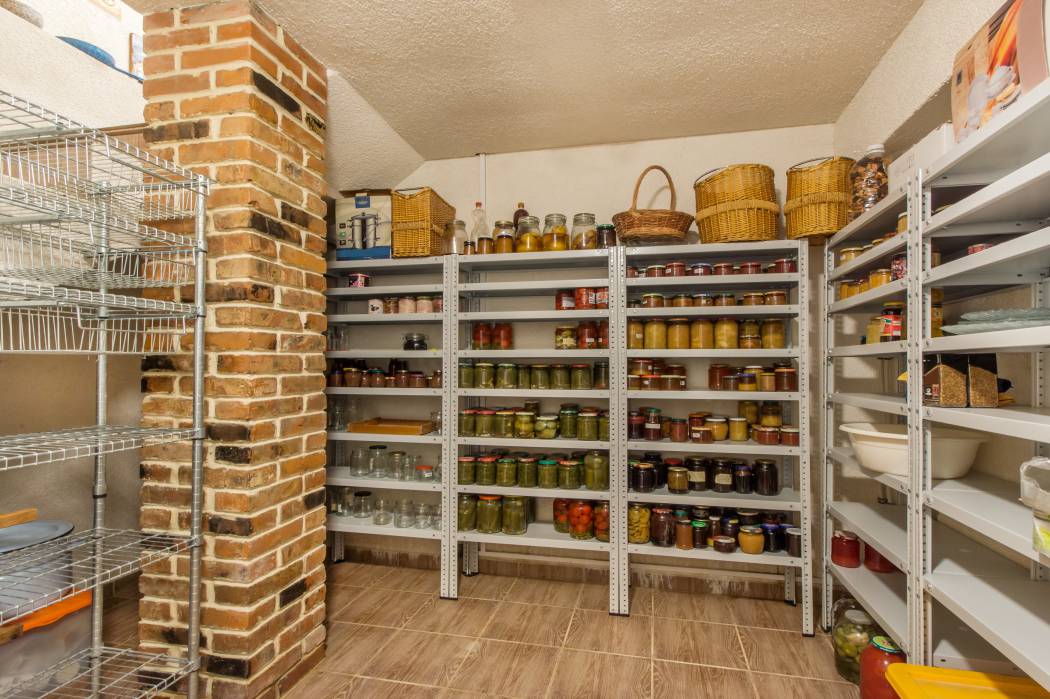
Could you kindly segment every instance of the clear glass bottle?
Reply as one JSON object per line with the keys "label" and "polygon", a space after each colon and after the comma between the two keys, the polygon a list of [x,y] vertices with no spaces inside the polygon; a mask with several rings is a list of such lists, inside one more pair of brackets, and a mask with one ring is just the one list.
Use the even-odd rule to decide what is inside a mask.
{"label": "clear glass bottle", "polygon": [[542,247],[543,251],[556,251],[567,250],[569,247],[569,236],[566,224],[566,218],[563,214],[554,213],[546,215],[545,220],[542,241]]}
{"label": "clear glass bottle", "polygon": [[539,222],[537,218],[533,216],[525,216],[520,219],[517,226],[514,247],[514,252],[520,253],[533,252],[539,252],[543,250],[542,237],[539,228]]}
{"label": "clear glass bottle", "polygon": [[597,248],[597,231],[595,223],[595,215],[591,213],[579,213],[574,215],[571,237],[571,248],[574,250],[588,250]]}

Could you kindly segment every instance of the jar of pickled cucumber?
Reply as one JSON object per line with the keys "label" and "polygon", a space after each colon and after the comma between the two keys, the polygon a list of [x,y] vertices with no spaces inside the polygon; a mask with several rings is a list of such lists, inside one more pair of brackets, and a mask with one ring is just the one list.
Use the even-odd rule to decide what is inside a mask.
{"label": "jar of pickled cucumber", "polygon": [[599,412],[598,425],[598,441],[609,441],[610,437],[609,426],[610,419],[609,412],[604,410]]}
{"label": "jar of pickled cucumber", "polygon": [[609,389],[609,363],[604,361],[594,362],[593,369],[592,388],[596,390],[605,390]]}
{"label": "jar of pickled cucumber", "polygon": [[502,533],[510,535],[520,535],[525,533],[527,528],[526,507],[526,498],[518,496],[508,496],[503,498],[502,515]]}
{"label": "jar of pickled cucumber", "polygon": [[558,487],[558,465],[556,460],[548,459],[543,459],[538,461],[537,466],[537,481],[538,487],[548,489],[553,489]]}
{"label": "jar of pickled cucumber", "polygon": [[512,363],[499,363],[496,370],[495,389],[513,389],[517,388],[517,366]]}
{"label": "jar of pickled cucumber", "polygon": [[505,457],[497,460],[496,469],[496,485],[502,487],[513,487],[517,485],[517,459],[512,457]]}
{"label": "jar of pickled cucumber", "polygon": [[475,457],[467,455],[458,457],[458,466],[457,483],[461,485],[469,485],[475,483],[475,465],[476,461]]}
{"label": "jar of pickled cucumber", "polygon": [[458,376],[459,388],[475,388],[475,375],[473,362],[468,361],[459,363]]}
{"label": "jar of pickled cucumber", "polygon": [[529,387],[534,390],[546,390],[550,389],[550,369],[548,365],[542,364],[533,364],[530,368],[530,380]]}
{"label": "jar of pickled cucumber", "polygon": [[569,439],[577,439],[578,410],[574,408],[562,408],[559,412],[559,428],[561,437]]}
{"label": "jar of pickled cucumber", "polygon": [[474,373],[474,377],[475,387],[479,389],[493,389],[495,385],[495,368],[492,362],[480,362],[475,364]]}
{"label": "jar of pickled cucumber", "polygon": [[641,503],[630,503],[628,509],[628,543],[633,544],[644,544],[649,543],[650,527],[650,507]]}
{"label": "jar of pickled cucumber", "polygon": [[495,411],[487,409],[476,410],[475,425],[475,436],[480,437],[492,437],[494,433]]}
{"label": "jar of pickled cucumber", "polygon": [[604,491],[608,490],[609,484],[609,459],[603,451],[593,450],[588,452],[584,458],[584,485],[586,489],[594,491]]}
{"label": "jar of pickled cucumber", "polygon": [[574,215],[571,237],[571,246],[573,250],[592,250],[597,248],[597,230],[595,224],[595,215],[591,213],[578,213]]}
{"label": "jar of pickled cucumber", "polygon": [[536,417],[535,424],[535,436],[540,439],[553,439],[558,436],[559,424],[559,416],[555,414],[545,414]]}
{"label": "jar of pickled cucumber", "polygon": [[553,501],[552,509],[553,513],[553,522],[555,531],[562,533],[569,533],[569,508],[570,500],[558,498]]}
{"label": "jar of pickled cucumber", "polygon": [[580,462],[575,460],[564,460],[559,462],[558,467],[558,487],[564,489],[579,489],[581,484],[580,473]]}
{"label": "jar of pickled cucumber", "polygon": [[536,487],[538,476],[538,466],[536,457],[517,457],[517,481],[518,487]]}
{"label": "jar of pickled cucumber", "polygon": [[572,365],[570,382],[571,390],[591,390],[593,385],[592,380],[592,370],[589,364],[582,363]]}
{"label": "jar of pickled cucumber", "polygon": [[566,224],[566,217],[561,214],[548,214],[545,218],[545,222],[542,237],[542,247],[543,251],[560,251],[569,249],[569,236]]}
{"label": "jar of pickled cucumber", "polygon": [[458,421],[458,434],[462,437],[470,437],[475,436],[476,422],[476,415],[477,411],[474,409],[464,409],[459,412]]}
{"label": "jar of pickled cucumber", "polygon": [[514,435],[514,410],[498,410],[495,414],[493,424],[493,437],[503,437],[512,438]]}
{"label": "jar of pickled cucumber", "polygon": [[550,368],[550,389],[555,390],[571,390],[571,370],[568,364],[553,364]]}
{"label": "jar of pickled cucumber", "polygon": [[667,349],[667,323],[662,319],[650,319],[645,322],[644,331],[644,345],[643,349]]}
{"label": "jar of pickled cucumber", "polygon": [[477,518],[477,507],[478,499],[476,495],[467,493],[460,493],[458,497],[457,512],[457,530],[461,532],[476,530]]}
{"label": "jar of pickled cucumber", "polygon": [[502,529],[502,497],[498,495],[479,495],[477,503],[477,531],[480,533],[500,533]]}
{"label": "jar of pickled cucumber", "polygon": [[477,458],[475,465],[475,483],[478,485],[496,485],[496,467],[497,457],[493,456],[483,456]]}
{"label": "jar of pickled cucumber", "polygon": [[737,349],[738,345],[738,323],[735,319],[727,317],[722,317],[717,320],[715,324],[715,349]]}
{"label": "jar of pickled cucumber", "polygon": [[641,319],[635,318],[630,318],[627,322],[627,349],[644,349],[644,323]]}
{"label": "jar of pickled cucumber", "polygon": [[539,228],[539,223],[538,218],[531,216],[523,216],[518,221],[514,247],[514,252],[518,253],[535,252],[539,252],[543,250],[542,237]]}
{"label": "jar of pickled cucumber", "polygon": [[579,412],[577,419],[577,439],[588,441],[598,441],[598,412]]}
{"label": "jar of pickled cucumber", "polygon": [[594,538],[594,516],[593,507],[589,501],[581,500],[575,500],[570,503],[568,513],[569,529],[571,538],[576,539],[589,539]]}
{"label": "jar of pickled cucumber", "polygon": [[534,413],[526,411],[520,411],[515,413],[515,437],[518,439],[533,439],[535,435]]}
{"label": "jar of pickled cucumber", "polygon": [[694,349],[714,349],[714,324],[710,320],[701,318],[692,320],[690,327],[689,348]]}

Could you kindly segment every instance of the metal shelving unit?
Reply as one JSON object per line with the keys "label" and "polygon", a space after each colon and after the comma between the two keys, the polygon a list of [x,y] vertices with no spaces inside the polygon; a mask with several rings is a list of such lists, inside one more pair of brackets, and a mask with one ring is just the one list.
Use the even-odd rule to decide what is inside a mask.
{"label": "metal shelving unit", "polygon": [[[142,697],[184,684],[189,698],[198,694],[203,453],[203,365],[205,302],[205,201],[210,186],[206,178],[0,90],[0,352],[83,353],[96,355],[96,425],[73,429],[0,437],[0,470],[36,466],[75,458],[94,457],[93,526],[89,530],[0,556],[0,624],[12,621],[79,592],[92,591],[91,646],[13,688],[7,697],[86,696]],[[184,535],[106,529],[106,458],[111,453],[179,440],[192,440],[190,532]],[[148,564],[189,553],[187,630],[188,644],[185,658],[106,648],[102,641],[103,584],[143,569]],[[181,336],[193,329],[193,419],[190,427],[152,428],[113,425],[108,422],[108,355],[179,352]],[[141,289],[193,285],[194,303],[178,303],[141,297]],[[194,235],[180,235],[139,223],[193,219]]]}

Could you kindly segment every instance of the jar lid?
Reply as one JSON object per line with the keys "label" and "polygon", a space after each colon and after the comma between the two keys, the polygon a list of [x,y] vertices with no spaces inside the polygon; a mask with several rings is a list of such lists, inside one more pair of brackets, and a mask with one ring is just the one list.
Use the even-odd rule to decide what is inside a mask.
{"label": "jar lid", "polygon": [[746,292],[741,295],[746,298],[749,297],[764,297],[764,292]]}
{"label": "jar lid", "polygon": [[646,269],[665,269],[667,265],[659,264],[652,264],[654,265],[649,265],[644,268]]}
{"label": "jar lid", "polygon": [[517,416],[528,417],[532,417],[536,414],[530,411],[516,411],[515,414]]}
{"label": "jar lid", "polygon": [[692,263],[691,267],[694,268],[701,267],[706,267],[710,268],[712,266],[710,263],[700,262],[694,262],[696,263]]}
{"label": "jar lid", "polygon": [[493,367],[494,365],[493,363],[489,362],[479,362],[474,365],[477,367]]}
{"label": "jar lid", "polygon": [[475,412],[479,415],[483,415],[490,416],[488,415],[493,415],[497,412],[495,410],[487,409],[480,409]]}
{"label": "jar lid", "polygon": [[730,544],[735,544],[736,541],[733,537],[724,535],[721,535],[713,537],[713,543]]}
{"label": "jar lid", "polygon": [[387,449],[387,445],[371,445],[369,448],[372,450],[383,450]]}
{"label": "jar lid", "polygon": [[703,520],[693,520],[692,523],[693,528],[701,529],[706,528],[709,526],[707,521]]}
{"label": "jar lid", "polygon": [[502,496],[496,495],[479,495],[479,500],[492,501],[500,500]]}
{"label": "jar lid", "polygon": [[433,471],[434,467],[430,465],[420,464],[415,467],[415,470],[420,472]]}
{"label": "jar lid", "polygon": [[518,366],[514,363],[500,363],[499,362],[498,367],[503,368],[510,367],[514,367]]}
{"label": "jar lid", "polygon": [[581,463],[576,460],[563,460],[558,462],[560,466],[577,466]]}
{"label": "jar lid", "polygon": [[639,469],[651,469],[654,467],[653,464],[643,462],[641,463],[636,464],[636,468]]}
{"label": "jar lid", "polygon": [[647,292],[649,293],[644,293],[642,296],[643,298],[654,297],[664,298],[664,294],[657,292]]}
{"label": "jar lid", "polygon": [[599,224],[597,227],[598,230],[615,230],[615,226],[612,224],[605,223],[607,224]]}
{"label": "jar lid", "polygon": [[539,420],[553,421],[558,419],[558,415],[554,414],[544,414],[539,416]]}
{"label": "jar lid", "polygon": [[857,535],[851,531],[847,530],[836,530],[834,533],[834,537],[838,538],[842,538],[850,541],[858,539]]}
{"label": "jar lid", "polygon": [[372,493],[371,491],[363,490],[361,491],[354,491],[353,494],[354,497],[371,497]]}
{"label": "jar lid", "polygon": [[762,432],[775,432],[779,431],[779,427],[767,426],[755,425],[752,429]]}
{"label": "jar lid", "polygon": [[549,368],[549,365],[545,364],[532,364],[531,367],[532,370],[545,370]]}
{"label": "jar lid", "polygon": [[575,334],[576,326],[572,325],[564,325],[556,327],[556,331],[571,331]]}
{"label": "jar lid", "polygon": [[871,617],[861,609],[852,609],[844,612],[844,618],[851,623],[855,625],[869,626],[875,623]]}
{"label": "jar lid", "polygon": [[783,426],[779,429],[783,432],[795,433],[799,432],[799,428],[792,426]]}
{"label": "jar lid", "polygon": [[473,462],[475,461],[475,457],[467,455],[465,456],[459,456],[458,460],[461,462]]}
{"label": "jar lid", "polygon": [[478,461],[486,463],[493,463],[497,461],[497,457],[495,456],[488,455],[484,456],[478,457]]}
{"label": "jar lid", "polygon": [[496,411],[496,414],[502,416],[510,416],[514,415],[515,411],[513,410],[502,409]]}
{"label": "jar lid", "polygon": [[796,537],[802,537],[802,531],[800,528],[789,526],[785,531],[788,536]]}
{"label": "jar lid", "polygon": [[745,525],[740,527],[740,532],[753,535],[761,535],[762,531],[761,527],[756,526],[752,525]]}
{"label": "jar lid", "polygon": [[550,459],[542,459],[538,461],[539,466],[540,465],[557,465],[557,461]]}
{"label": "jar lid", "polygon": [[584,409],[586,410],[581,410],[577,415],[581,418],[587,417],[591,417],[598,418],[598,412],[594,410],[590,410]]}
{"label": "jar lid", "polygon": [[747,418],[745,417],[730,417],[729,420],[731,422],[747,422]]}
{"label": "jar lid", "polygon": [[871,640],[871,645],[885,652],[893,654],[901,654],[902,650],[889,638],[885,636],[879,635],[873,637]]}
{"label": "jar lid", "polygon": [[357,272],[350,272],[348,276],[354,277],[365,278],[369,278],[369,275],[365,273]]}
{"label": "jar lid", "polygon": [[796,369],[792,367],[777,367],[774,369],[774,373],[789,372],[793,373],[796,372]]}
{"label": "jar lid", "polygon": [[574,413],[578,413],[580,409],[573,407],[565,407],[560,409],[559,413],[564,413],[569,414]]}
{"label": "jar lid", "polygon": [[709,416],[705,419],[709,422],[713,421],[720,422],[724,422],[728,419],[723,416]]}
{"label": "jar lid", "polygon": [[581,368],[586,369],[590,368],[590,365],[585,363],[579,363],[577,364],[573,364],[572,363],[571,368],[577,369]]}
{"label": "jar lid", "polygon": [[670,318],[669,317],[668,322],[689,322],[689,318],[683,317],[673,317],[675,318]]}
{"label": "jar lid", "polygon": [[681,466],[670,466],[667,471],[684,472],[682,473],[687,472],[687,469]]}
{"label": "jar lid", "polygon": [[470,415],[478,413],[480,411],[477,409],[468,408],[460,410],[460,414],[463,415]]}

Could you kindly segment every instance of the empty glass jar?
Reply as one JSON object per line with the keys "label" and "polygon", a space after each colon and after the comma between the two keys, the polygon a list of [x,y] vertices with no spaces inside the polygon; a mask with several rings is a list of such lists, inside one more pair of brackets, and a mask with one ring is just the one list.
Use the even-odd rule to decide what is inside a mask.
{"label": "empty glass jar", "polygon": [[353,493],[350,511],[351,516],[358,518],[366,518],[371,517],[373,512],[372,495],[371,491],[354,491]]}

